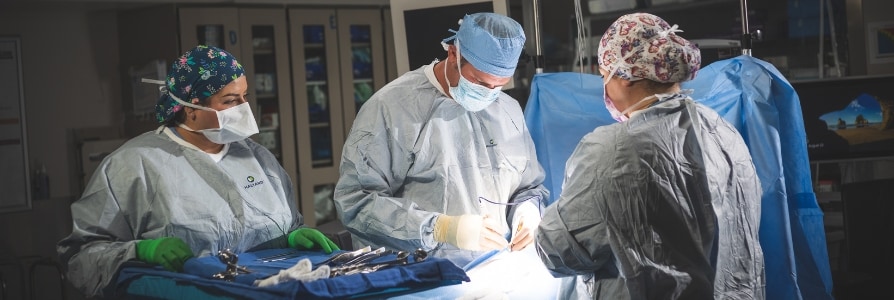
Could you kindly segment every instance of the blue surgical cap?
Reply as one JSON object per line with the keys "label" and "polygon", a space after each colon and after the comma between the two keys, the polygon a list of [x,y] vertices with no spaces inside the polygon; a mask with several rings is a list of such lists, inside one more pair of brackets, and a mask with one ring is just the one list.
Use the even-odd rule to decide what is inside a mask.
{"label": "blue surgical cap", "polygon": [[499,77],[511,77],[514,73],[526,38],[522,26],[511,18],[495,13],[477,13],[464,16],[458,31],[450,30],[456,35],[444,39],[444,43],[455,38],[458,42],[461,57],[464,58],[478,70]]}

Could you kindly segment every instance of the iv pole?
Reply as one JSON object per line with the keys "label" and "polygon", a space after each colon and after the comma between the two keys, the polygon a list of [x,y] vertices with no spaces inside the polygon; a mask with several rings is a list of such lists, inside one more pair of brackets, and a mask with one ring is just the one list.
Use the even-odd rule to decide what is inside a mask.
{"label": "iv pole", "polygon": [[824,56],[825,54],[824,46],[825,28],[825,19],[828,19],[830,31],[830,41],[832,49],[834,68],[835,66],[835,77],[841,77],[841,68],[838,56],[838,49],[834,19],[833,7],[830,0],[819,0],[819,39],[819,51],[817,55],[818,63],[818,74],[820,79],[824,78],[825,68]]}
{"label": "iv pole", "polygon": [[538,0],[533,0],[533,21],[534,31],[535,45],[536,53],[534,58],[535,74],[539,74],[543,73],[543,58],[541,46],[540,33],[540,29],[539,20],[540,22],[539,12],[540,8]]}
{"label": "iv pole", "polygon": [[742,36],[740,41],[742,48],[742,55],[752,56],[751,50],[752,46],[753,37],[749,30],[748,17],[748,13],[747,0],[741,0],[740,3],[742,30]]}

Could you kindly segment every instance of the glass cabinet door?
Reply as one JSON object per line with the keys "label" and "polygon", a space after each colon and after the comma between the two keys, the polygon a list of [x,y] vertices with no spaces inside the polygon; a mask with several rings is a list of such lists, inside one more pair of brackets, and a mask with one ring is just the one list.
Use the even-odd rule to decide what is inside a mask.
{"label": "glass cabinet door", "polygon": [[358,110],[372,94],[386,83],[383,38],[383,29],[381,10],[377,9],[338,9],[338,26],[339,46],[341,62],[341,72],[342,90],[344,105],[343,120],[345,129],[349,131]]}
{"label": "glass cabinet door", "polygon": [[178,12],[180,23],[180,41],[181,53],[193,48],[198,45],[203,45],[219,47],[229,52],[239,59],[242,59],[238,28],[239,22],[238,10],[235,8],[180,8]]}
{"label": "glass cabinet door", "polygon": [[298,179],[293,110],[289,77],[286,11],[279,9],[262,9],[244,8],[239,10],[240,32],[243,39],[241,45],[243,56],[238,58],[245,70],[249,87],[249,101],[259,127],[259,133],[251,138],[271,151],[291,177],[293,185],[297,188]]}
{"label": "glass cabinet door", "polygon": [[338,179],[338,168],[344,137],[344,131],[342,119],[342,97],[338,73],[338,41],[336,34],[335,10],[327,9],[289,9],[293,81],[292,85],[295,90],[295,102],[294,111],[296,122],[298,148],[298,159],[300,179],[300,194],[301,210],[307,225],[314,226],[335,220],[335,212],[332,200],[332,192]]}
{"label": "glass cabinet door", "polygon": [[396,64],[396,58],[394,37],[393,30],[394,32],[391,11],[387,8],[382,10],[384,34],[383,34],[385,41],[384,46],[385,50],[386,72],[386,83],[395,80],[398,76]]}

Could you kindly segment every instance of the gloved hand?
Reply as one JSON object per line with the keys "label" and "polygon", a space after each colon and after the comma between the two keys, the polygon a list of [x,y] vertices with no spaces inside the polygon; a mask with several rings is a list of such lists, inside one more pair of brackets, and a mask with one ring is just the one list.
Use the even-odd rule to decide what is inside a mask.
{"label": "gloved hand", "polygon": [[536,231],[541,221],[540,211],[536,202],[526,201],[517,207],[512,218],[511,227],[513,231],[510,243],[511,247],[511,251],[519,251],[525,249],[528,245],[532,244],[536,235]]}
{"label": "gloved hand", "polygon": [[335,250],[340,250],[338,246],[324,235],[323,233],[315,229],[305,227],[303,228],[299,228],[289,234],[288,239],[288,244],[290,248],[296,248],[305,250],[315,248],[315,246],[319,246],[324,252],[328,254]]}
{"label": "gloved hand", "polygon": [[163,237],[163,238],[144,240],[138,241],[136,245],[137,251],[137,257],[139,260],[147,263],[161,265],[166,269],[171,271],[182,272],[184,262],[190,258],[195,257],[189,246],[182,240],[176,237]]}
{"label": "gloved hand", "polygon": [[512,238],[510,242],[511,251],[519,251],[524,249],[534,241],[535,231],[539,223],[539,218],[529,218],[527,219],[522,215],[516,223],[514,232],[512,234]]}
{"label": "gloved hand", "polygon": [[501,226],[495,220],[478,215],[470,215],[450,216],[441,214],[437,217],[433,231],[434,239],[439,242],[445,242],[456,246],[461,249],[477,251],[498,250],[505,248],[508,244],[504,237]]}

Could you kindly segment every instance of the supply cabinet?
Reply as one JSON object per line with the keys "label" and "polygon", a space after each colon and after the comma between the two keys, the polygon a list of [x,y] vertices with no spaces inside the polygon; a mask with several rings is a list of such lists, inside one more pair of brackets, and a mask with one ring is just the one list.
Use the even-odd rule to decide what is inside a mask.
{"label": "supply cabinet", "polygon": [[343,118],[347,135],[358,110],[370,97],[374,91],[382,87],[386,82],[384,37],[381,10],[375,9],[337,9],[339,48],[340,70],[344,105]]}
{"label": "supply cabinet", "polygon": [[297,143],[301,146],[298,152],[298,162],[300,177],[300,201],[306,223],[315,226],[337,220],[333,200],[334,188],[339,176],[338,170],[343,145],[358,110],[369,97],[386,83],[383,29],[381,9],[304,9],[289,9],[292,67],[292,85],[295,90],[295,111]]}
{"label": "supply cabinet", "polygon": [[181,7],[179,11],[180,27],[180,49],[185,51],[200,44],[217,46],[230,52],[237,57],[245,69],[250,91],[249,101],[261,131],[252,138],[272,151],[290,175],[297,190],[299,204],[306,224],[316,226],[336,220],[333,198],[334,187],[338,179],[338,170],[343,143],[359,109],[370,96],[387,82],[384,26],[381,8],[302,8]]}
{"label": "supply cabinet", "polygon": [[282,9],[240,8],[179,8],[181,52],[191,49],[198,45],[216,46],[225,49],[235,56],[244,67],[249,87],[248,100],[259,126],[259,133],[252,137],[255,141],[269,149],[276,157],[290,176],[297,190],[300,175],[298,169],[292,94],[290,79],[286,10]]}

